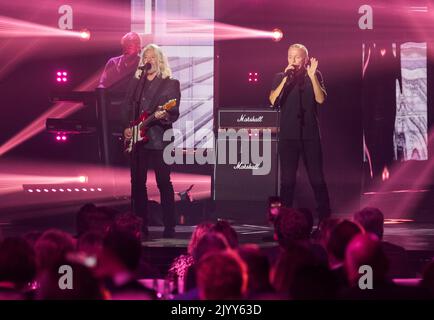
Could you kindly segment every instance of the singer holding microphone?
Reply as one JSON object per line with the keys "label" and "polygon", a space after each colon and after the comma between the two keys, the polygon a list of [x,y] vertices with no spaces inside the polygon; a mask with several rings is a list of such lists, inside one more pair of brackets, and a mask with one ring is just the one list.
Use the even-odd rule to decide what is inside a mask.
{"label": "singer holding microphone", "polygon": [[[146,134],[148,141],[135,144],[131,155],[131,187],[132,211],[143,219],[142,232],[142,237],[147,239],[149,234],[148,229],[148,199],[146,183],[148,169],[152,166],[155,172],[156,180],[160,193],[161,204],[163,213],[164,230],[163,237],[168,238],[174,238],[176,225],[174,191],[170,176],[170,166],[164,162],[163,151],[169,142],[163,141],[163,135],[165,131],[172,128],[172,124],[179,118],[179,106],[181,94],[179,81],[171,78],[172,74],[167,58],[160,47],[154,44],[149,44],[144,48],[141,61],[143,66],[139,67],[135,75],[130,81],[126,97],[125,107],[128,113],[128,123],[125,123],[124,138],[128,140],[132,138],[132,131],[129,124],[145,112],[149,115],[153,114],[155,118],[147,127]],[[171,99],[176,99],[176,106],[167,111],[159,109]]]}
{"label": "singer holding microphone", "polygon": [[312,189],[316,199],[319,222],[331,214],[330,204],[327,185],[325,181],[322,165],[322,158],[321,139],[318,120],[318,106],[324,102],[326,97],[326,91],[321,73],[317,70],[318,60],[314,58],[309,59],[307,47],[300,44],[292,44],[288,50],[288,65],[284,71],[275,75],[269,99],[273,107],[280,108],[279,155],[281,170],[280,196],[285,207],[293,207],[294,192],[296,181],[296,174],[300,156],[304,162]]}

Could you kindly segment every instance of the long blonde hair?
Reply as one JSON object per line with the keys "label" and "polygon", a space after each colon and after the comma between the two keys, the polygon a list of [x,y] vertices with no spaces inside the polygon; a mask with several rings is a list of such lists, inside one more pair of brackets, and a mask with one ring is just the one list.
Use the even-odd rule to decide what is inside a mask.
{"label": "long blonde hair", "polygon": [[[141,59],[139,66],[142,66],[143,64],[144,57],[146,52],[152,49],[157,58],[157,76],[161,76],[161,78],[166,79],[164,78],[169,78],[172,76],[172,72],[169,65],[167,57],[165,55],[162,50],[158,45],[154,44],[148,44],[143,50],[142,52]],[[137,70],[135,76],[137,78],[139,78],[142,71],[141,70]]]}

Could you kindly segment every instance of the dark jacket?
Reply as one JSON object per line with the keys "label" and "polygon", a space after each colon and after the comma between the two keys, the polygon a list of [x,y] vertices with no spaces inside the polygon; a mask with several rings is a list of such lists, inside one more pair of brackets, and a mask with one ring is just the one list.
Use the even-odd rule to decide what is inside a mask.
{"label": "dark jacket", "polygon": [[[146,80],[144,84],[139,86],[143,89],[142,90],[138,90],[134,96],[134,92],[139,80],[135,78],[132,78],[129,84],[125,104],[126,116],[125,127],[129,127],[131,122],[138,118],[134,117],[136,105],[135,101],[141,100],[140,103],[140,115],[145,111],[149,116],[156,111],[158,107],[163,105],[172,99],[176,99],[176,106],[168,111],[168,119],[155,120],[150,123],[146,132],[149,142],[143,143],[143,147],[147,149],[161,150],[171,142],[169,141],[163,141],[163,135],[165,131],[172,128],[172,123],[178,119],[179,115],[179,107],[181,95],[180,88],[180,82],[175,79],[164,79],[157,77],[150,81]],[[143,93],[140,95],[140,91]]]}

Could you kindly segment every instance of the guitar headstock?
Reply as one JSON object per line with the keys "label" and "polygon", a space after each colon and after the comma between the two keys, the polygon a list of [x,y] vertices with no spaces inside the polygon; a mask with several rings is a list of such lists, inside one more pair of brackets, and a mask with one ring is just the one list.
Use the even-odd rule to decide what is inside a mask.
{"label": "guitar headstock", "polygon": [[166,110],[166,111],[170,110],[174,107],[176,106],[177,99],[172,99],[170,100],[162,106],[162,110]]}

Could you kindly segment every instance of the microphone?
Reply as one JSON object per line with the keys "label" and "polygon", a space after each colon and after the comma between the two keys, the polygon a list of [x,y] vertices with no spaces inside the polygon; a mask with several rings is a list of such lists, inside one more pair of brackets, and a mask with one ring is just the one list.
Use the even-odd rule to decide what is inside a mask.
{"label": "microphone", "polygon": [[146,63],[145,65],[138,67],[139,70],[146,71],[150,69],[151,69],[152,66],[151,63],[147,62],[149,63]]}
{"label": "microphone", "polygon": [[297,72],[297,65],[296,67],[295,64],[293,69],[290,69],[286,70],[285,74],[283,74],[289,78],[295,77],[294,76]]}

